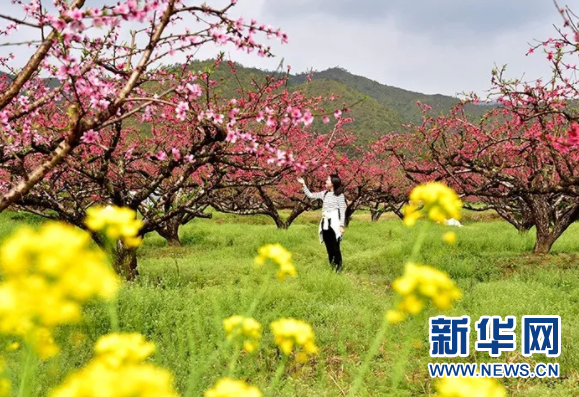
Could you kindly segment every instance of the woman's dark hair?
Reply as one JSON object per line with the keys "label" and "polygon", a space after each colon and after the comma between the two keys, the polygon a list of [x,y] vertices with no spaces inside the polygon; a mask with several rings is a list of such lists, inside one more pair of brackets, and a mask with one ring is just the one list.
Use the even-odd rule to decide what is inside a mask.
{"label": "woman's dark hair", "polygon": [[343,194],[344,192],[344,188],[342,184],[342,182],[340,178],[337,174],[331,174],[330,177],[333,187],[333,191],[334,195],[338,196]]}

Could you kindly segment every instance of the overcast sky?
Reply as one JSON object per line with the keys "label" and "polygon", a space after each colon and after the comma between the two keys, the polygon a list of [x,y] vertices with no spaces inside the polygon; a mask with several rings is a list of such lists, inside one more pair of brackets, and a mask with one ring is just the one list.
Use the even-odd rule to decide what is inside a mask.
{"label": "overcast sky", "polygon": [[[562,19],[551,0],[238,0],[237,6],[232,9],[231,16],[243,16],[248,22],[252,17],[263,23],[282,28],[289,36],[289,43],[282,45],[276,40],[271,41],[276,59],[261,59],[255,54],[247,55],[233,49],[228,52],[230,58],[243,64],[273,70],[283,58],[285,65],[292,65],[292,72],[302,72],[312,68],[320,71],[331,67],[340,66],[355,74],[362,75],[382,83],[424,93],[454,95],[466,91],[474,91],[482,95],[490,85],[490,73],[494,66],[508,64],[508,76],[530,79],[548,75],[549,67],[542,53],[526,57],[529,46],[536,39],[544,40],[556,34],[553,24],[562,26]],[[85,6],[98,6],[114,4],[117,0],[88,0]],[[201,59],[216,56],[216,48],[205,48],[198,54]],[[21,40],[29,40],[27,31],[23,29],[14,36]],[[210,4],[217,6],[228,4],[230,0],[206,0]],[[1,0],[8,14],[17,9],[5,0]],[[570,5],[579,11],[579,0],[569,0]],[[17,53],[27,49],[10,47]]]}
{"label": "overcast sky", "polygon": [[234,12],[280,28],[289,34],[289,44],[273,46],[277,60],[265,60],[231,51],[231,58],[245,64],[272,69],[282,57],[295,73],[312,68],[319,71],[338,65],[355,74],[366,76],[381,83],[430,94],[438,93],[452,95],[465,91],[483,92],[490,86],[490,72],[495,65],[508,64],[509,76],[535,78],[549,74],[548,64],[542,54],[526,56],[530,43],[537,39],[546,39],[556,34],[553,24],[562,25],[561,17],[551,0],[267,0],[240,0]]}

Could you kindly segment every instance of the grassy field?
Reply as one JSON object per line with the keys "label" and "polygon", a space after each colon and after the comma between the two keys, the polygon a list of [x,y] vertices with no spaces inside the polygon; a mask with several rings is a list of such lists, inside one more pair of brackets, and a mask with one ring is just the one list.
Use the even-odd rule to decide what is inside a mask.
{"label": "grassy field", "polygon": [[[122,287],[118,305],[121,330],[140,332],[157,344],[155,363],[171,370],[175,374],[178,391],[198,397],[220,377],[229,373],[231,350],[215,355],[216,348],[225,338],[221,320],[231,315],[245,313],[256,296],[263,292],[253,316],[265,327],[262,347],[255,355],[241,354],[232,375],[259,387],[266,396],[341,396],[347,392],[386,311],[395,301],[389,284],[402,273],[417,233],[417,228],[405,228],[399,220],[388,216],[376,223],[369,222],[367,214],[358,215],[347,230],[342,246],[345,273],[337,275],[330,271],[324,248],[317,240],[317,213],[308,213],[287,231],[279,231],[265,218],[216,215],[213,220],[196,220],[181,229],[183,248],[167,247],[164,240],[156,235],[148,236],[139,251],[140,280]],[[553,255],[536,257],[529,254],[534,242],[533,234],[520,235],[511,226],[488,215],[475,214],[465,220],[465,228],[453,228],[458,237],[455,246],[445,245],[440,238],[445,228],[433,225],[421,253],[421,262],[447,271],[463,291],[464,297],[447,315],[470,315],[472,324],[482,315],[517,316],[517,342],[520,336],[521,315],[558,314],[562,317],[562,355],[555,360],[542,356],[522,357],[520,347],[495,359],[474,350],[476,331],[472,326],[470,357],[452,362],[559,362],[561,367],[560,379],[505,379],[504,383],[512,396],[579,396],[579,346],[573,343],[579,336],[579,226],[574,224],[554,246]],[[429,358],[428,318],[437,313],[430,308],[419,316],[390,328],[360,392],[359,396],[433,396],[432,384],[427,371],[427,363],[441,361]],[[92,342],[111,329],[106,306],[94,304],[83,324],[63,330],[57,338],[65,346],[61,355],[38,367],[34,396],[43,396],[69,372],[90,359]],[[275,390],[268,387],[279,362],[267,324],[281,317],[295,317],[313,325],[320,353],[312,363],[290,365]],[[278,242],[292,252],[299,277],[280,283],[270,273],[254,268],[253,260],[260,245]],[[39,222],[29,217],[7,213],[0,215],[0,239],[4,239],[18,224]],[[19,351],[8,354],[8,360],[19,362]],[[197,377],[189,376],[192,369],[204,372]],[[17,363],[10,369],[18,373]]]}

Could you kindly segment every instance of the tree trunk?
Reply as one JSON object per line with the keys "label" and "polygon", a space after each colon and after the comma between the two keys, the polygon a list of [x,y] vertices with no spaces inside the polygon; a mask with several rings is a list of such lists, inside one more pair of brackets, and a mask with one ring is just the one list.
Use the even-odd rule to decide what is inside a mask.
{"label": "tree trunk", "polygon": [[536,230],[536,242],[533,251],[536,254],[548,254],[553,244],[560,234],[556,232],[560,229],[556,218],[554,209],[550,208],[548,201],[544,197],[536,196],[529,196],[526,201],[533,217]]}
{"label": "tree trunk", "polygon": [[269,215],[273,218],[278,229],[282,230],[286,230],[290,227],[289,226],[277,213],[274,215]]}
{"label": "tree trunk", "polygon": [[287,230],[288,226],[286,222],[281,218],[278,212],[275,204],[262,188],[258,186],[257,189],[261,197],[266,208],[266,214],[271,217],[274,221],[278,229]]}
{"label": "tree trunk", "polygon": [[[137,258],[136,254],[137,248],[128,247],[122,243],[122,240],[118,240],[116,246],[111,253],[112,259],[112,267],[116,274],[128,281],[133,281],[139,274],[137,266]],[[109,245],[105,237],[101,234],[89,231],[93,240],[103,251],[108,253],[112,249]]]}
{"label": "tree trunk", "polygon": [[371,221],[373,222],[377,222],[380,218],[383,213],[383,211],[381,211],[371,210]]}
{"label": "tree trunk", "polygon": [[299,202],[294,205],[294,206],[291,213],[285,222],[286,226],[285,229],[288,229],[291,225],[307,208],[307,206],[300,202]]}
{"label": "tree trunk", "polygon": [[404,218],[404,215],[402,211],[403,205],[399,205],[401,206],[394,206],[393,205],[392,210],[397,217],[401,220],[405,219]]}
{"label": "tree trunk", "polygon": [[356,209],[351,207],[347,207],[346,209],[345,218],[345,227],[348,227],[354,213]]}
{"label": "tree trunk", "polygon": [[515,199],[510,203],[506,200],[503,204],[499,201],[497,204],[496,200],[492,200],[488,203],[493,206],[498,215],[515,227],[520,234],[523,234],[527,232],[534,226],[535,220],[532,212],[528,205],[523,200]]}
{"label": "tree trunk", "polygon": [[550,250],[556,239],[553,234],[546,234],[537,232],[536,241],[533,251],[533,253],[538,254],[549,254]]}
{"label": "tree trunk", "polygon": [[536,242],[533,251],[536,254],[545,254],[549,253],[552,246],[556,241],[578,217],[579,213],[579,199],[571,197],[556,195],[551,196],[539,195],[533,195],[525,199],[533,216],[536,229]]}
{"label": "tree trunk", "polygon": [[524,224],[519,224],[515,226],[519,234],[523,235],[528,233],[532,227],[532,224],[531,226]]}
{"label": "tree trunk", "polygon": [[179,217],[175,217],[165,222],[164,227],[157,229],[158,234],[166,240],[169,246],[179,247],[182,245],[179,236],[179,228],[181,224]]}
{"label": "tree trunk", "polygon": [[131,248],[126,246],[119,240],[117,244],[117,247],[113,255],[114,258],[113,267],[116,273],[120,276],[124,278],[128,281],[134,280],[139,274],[137,264],[136,248]]}

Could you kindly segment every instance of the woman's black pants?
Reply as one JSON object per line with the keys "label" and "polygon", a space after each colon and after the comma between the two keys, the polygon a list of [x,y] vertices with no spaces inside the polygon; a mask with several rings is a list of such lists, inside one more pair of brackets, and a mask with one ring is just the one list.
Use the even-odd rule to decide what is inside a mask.
{"label": "woman's black pants", "polygon": [[322,230],[323,241],[324,241],[327,251],[330,264],[335,268],[336,272],[340,271],[342,267],[342,257],[340,249],[340,243],[341,242],[337,241],[335,231],[330,227],[328,227],[328,230]]}

